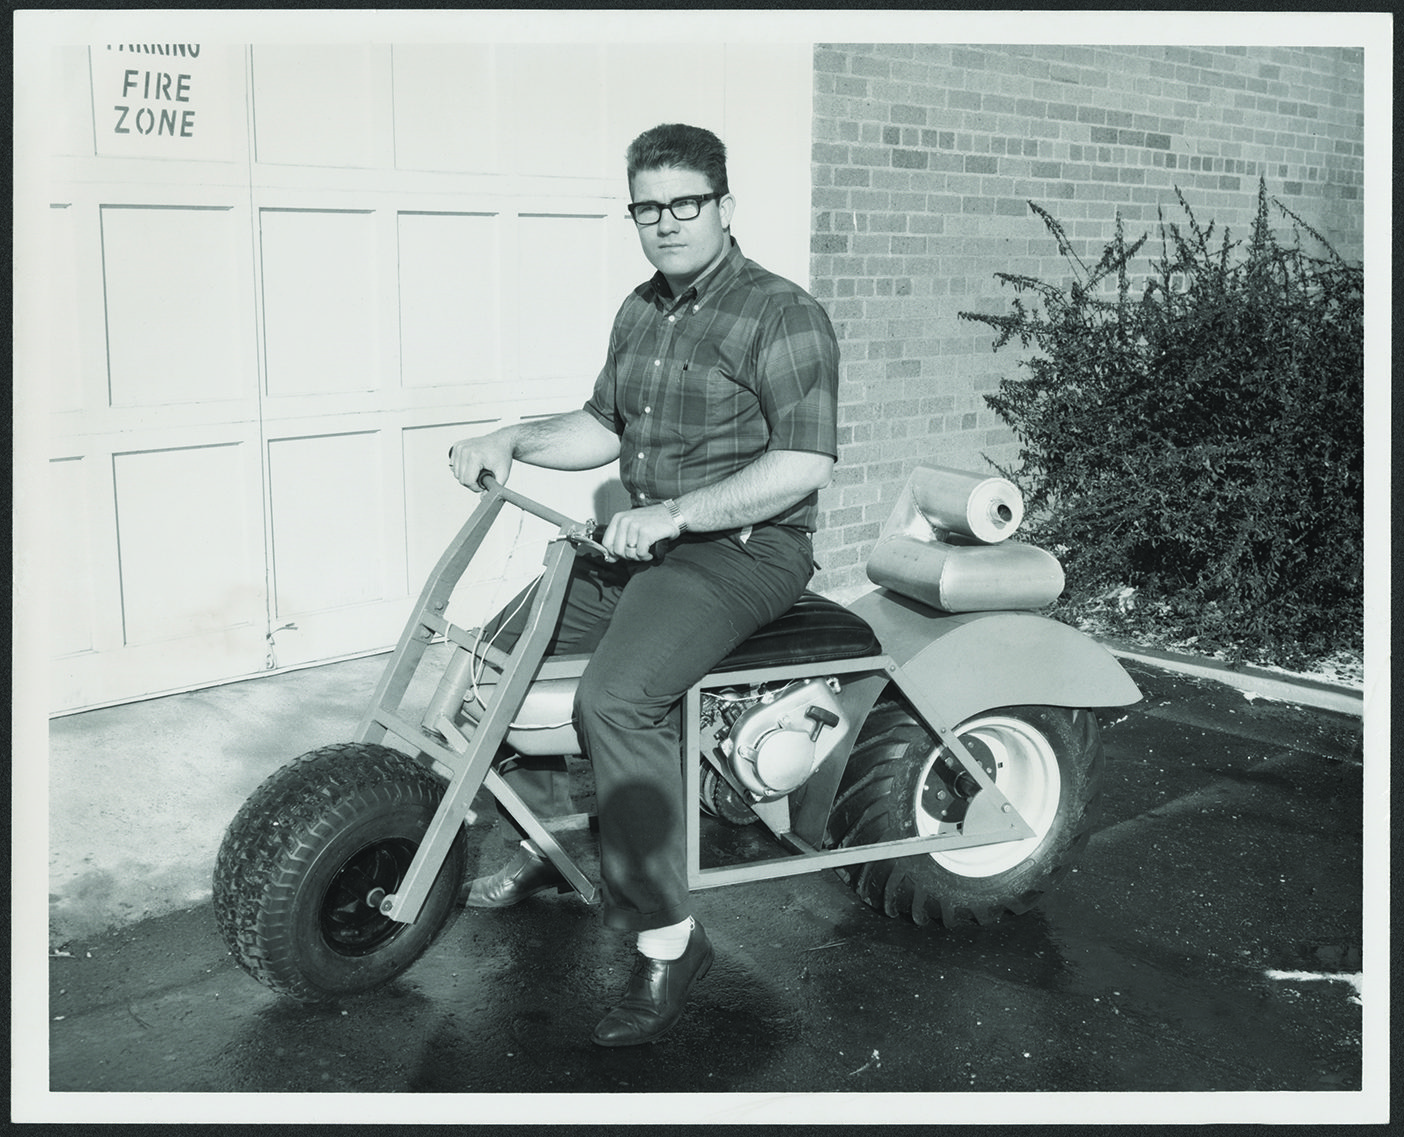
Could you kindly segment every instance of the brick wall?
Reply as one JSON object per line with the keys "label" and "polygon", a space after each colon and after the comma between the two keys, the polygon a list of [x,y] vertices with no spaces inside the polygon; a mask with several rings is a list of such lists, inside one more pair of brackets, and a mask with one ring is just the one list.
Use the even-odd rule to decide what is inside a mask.
{"label": "brick wall", "polygon": [[986,471],[1016,459],[1016,440],[981,398],[1017,369],[1012,348],[993,355],[988,327],[956,319],[958,310],[1004,311],[1010,294],[993,279],[997,270],[1063,279],[1065,265],[1027,201],[1035,201],[1059,219],[1083,256],[1095,262],[1120,211],[1129,240],[1154,227],[1161,204],[1169,220],[1182,221],[1172,187],[1179,186],[1200,221],[1246,234],[1254,212],[1258,180],[1351,259],[1363,255],[1363,53],[1358,49],[895,45],[819,45],[815,51],[811,283],[834,319],[843,350],[839,421],[840,467],[821,499],[817,589],[844,598],[867,588],[863,562],[912,467],[925,462]]}

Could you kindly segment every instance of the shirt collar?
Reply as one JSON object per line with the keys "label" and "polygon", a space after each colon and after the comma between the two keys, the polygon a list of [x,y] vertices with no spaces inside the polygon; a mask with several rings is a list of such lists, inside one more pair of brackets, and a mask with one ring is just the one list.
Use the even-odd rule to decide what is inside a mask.
{"label": "shirt collar", "polygon": [[661,271],[655,273],[650,282],[656,302],[665,309],[670,309],[689,301],[697,304],[714,289],[735,276],[740,270],[745,258],[736,239],[730,236],[728,250],[715,267],[687,288],[681,297],[673,297],[666,280]]}

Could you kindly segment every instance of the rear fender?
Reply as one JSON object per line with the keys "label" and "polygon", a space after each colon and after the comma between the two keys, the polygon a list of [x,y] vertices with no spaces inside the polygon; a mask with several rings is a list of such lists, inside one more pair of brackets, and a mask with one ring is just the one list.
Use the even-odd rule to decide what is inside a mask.
{"label": "rear fender", "polygon": [[[1044,705],[1086,708],[1127,705],[1141,700],[1139,689],[1109,652],[1071,627],[1030,613],[985,611],[957,615],[940,612],[883,588],[847,605],[873,628],[891,662],[889,670],[847,681],[841,696],[852,721],[863,722],[888,686],[895,683],[934,734],[941,735],[982,712],[1008,706]],[[821,847],[842,772],[860,729],[794,796],[794,832],[816,847]]]}
{"label": "rear fender", "polygon": [[921,702],[939,706],[948,726],[953,726],[977,713],[1002,706],[1045,705],[1086,708],[1124,706],[1141,700],[1139,689],[1111,653],[1075,629],[1048,618],[1025,612],[944,613],[880,588],[848,605],[870,625],[897,667],[894,678],[907,692],[921,692]]}

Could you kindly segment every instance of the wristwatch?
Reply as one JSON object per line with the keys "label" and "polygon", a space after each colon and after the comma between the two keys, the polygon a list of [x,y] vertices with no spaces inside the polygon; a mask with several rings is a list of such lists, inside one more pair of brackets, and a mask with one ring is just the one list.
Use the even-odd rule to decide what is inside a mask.
{"label": "wristwatch", "polygon": [[680,535],[688,530],[688,526],[682,515],[680,508],[673,499],[667,499],[661,503],[667,508],[679,534]]}

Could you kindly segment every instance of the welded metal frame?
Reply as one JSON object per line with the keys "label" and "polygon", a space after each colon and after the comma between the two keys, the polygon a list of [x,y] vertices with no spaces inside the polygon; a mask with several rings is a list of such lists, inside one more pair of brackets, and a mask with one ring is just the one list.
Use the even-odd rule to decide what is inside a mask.
{"label": "welded metal frame", "polygon": [[[693,890],[796,875],[863,862],[1022,839],[1034,834],[947,722],[937,693],[923,690],[885,653],[856,659],[721,671],[708,675],[684,696],[683,753],[688,885]],[[587,903],[594,903],[598,892],[550,831],[491,766],[531,683],[539,677],[579,677],[588,656],[546,658],[546,651],[567,587],[571,562],[581,546],[603,554],[588,528],[488,479],[482,502],[435,565],[358,729],[358,741],[380,744],[393,734],[454,772],[400,888],[380,902],[381,913],[406,924],[416,920],[480,786],[485,787],[540,847]],[[826,780],[827,798],[809,818],[810,839],[793,830],[789,799],[754,805],[759,818],[790,852],[741,865],[701,867],[700,701],[703,690],[811,677],[817,674],[895,684],[930,728],[980,787],[960,831],[829,850],[816,847],[814,835],[822,832],[837,778]],[[444,615],[453,592],[505,503],[560,526],[548,546],[524,631],[509,654],[480,646],[476,636],[450,624]],[[428,647],[439,636],[453,645],[453,655],[417,724],[405,717],[400,707]],[[489,654],[500,671],[493,696],[468,736],[454,722],[466,693],[473,656]],[[872,700],[867,700],[849,735],[824,764],[845,762]]]}
{"label": "welded metal frame", "polygon": [[[541,668],[565,592],[577,546],[594,544],[586,526],[513,492],[487,477],[483,500],[442,555],[428,579],[357,733],[358,741],[380,743],[393,733],[455,772],[398,890],[380,901],[381,913],[406,924],[416,920],[480,786],[485,786],[527,830],[587,902],[595,900],[595,888],[541,822],[491,767],[516,711]],[[465,668],[455,665],[479,650],[475,637],[449,623],[444,615],[453,592],[505,503],[512,504],[559,526],[559,533],[547,544],[543,573],[528,612],[525,628],[511,653],[496,653],[503,666],[493,698],[468,738],[452,721],[469,685]],[[456,648],[442,679],[417,725],[401,715],[401,704],[430,643],[440,634]]]}
{"label": "welded metal frame", "polygon": [[[855,659],[713,673],[687,693],[684,710],[684,754],[688,883],[691,890],[797,875],[872,861],[1024,839],[1035,834],[950,727],[937,725],[943,721],[938,700],[916,691],[895,662],[885,654]],[[960,831],[824,850],[795,832],[790,824],[788,799],[754,806],[760,819],[781,842],[792,850],[789,854],[733,866],[701,867],[700,767],[695,757],[701,753],[700,721],[702,692],[708,689],[813,677],[820,673],[838,678],[882,676],[899,688],[926,721],[926,725],[982,787]],[[844,745],[825,761],[845,763],[862,725],[859,721]],[[719,763],[712,764],[725,777],[729,775]]]}

